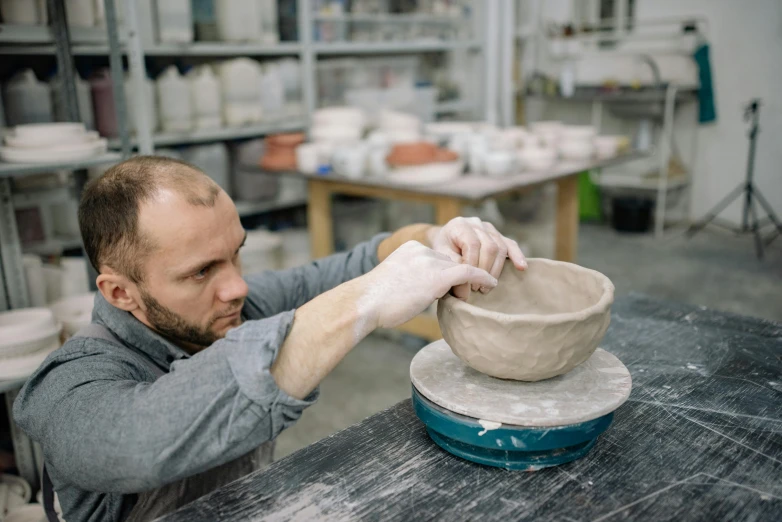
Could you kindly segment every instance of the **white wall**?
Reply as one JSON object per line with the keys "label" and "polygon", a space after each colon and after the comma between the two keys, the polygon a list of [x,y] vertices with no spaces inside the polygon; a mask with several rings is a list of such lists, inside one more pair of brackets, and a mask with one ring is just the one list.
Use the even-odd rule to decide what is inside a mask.
{"label": "white wall", "polygon": [[[638,20],[681,15],[700,15],[708,18],[711,47],[711,61],[718,120],[714,123],[699,126],[699,141],[692,197],[692,216],[698,219],[744,178],[748,148],[747,127],[742,118],[744,104],[753,97],[762,98],[761,117],[761,131],[758,137],[756,161],[756,182],[777,213],[782,216],[782,1],[774,0],[638,0],[637,14]],[[736,222],[740,219],[741,206],[735,203],[721,216]]]}

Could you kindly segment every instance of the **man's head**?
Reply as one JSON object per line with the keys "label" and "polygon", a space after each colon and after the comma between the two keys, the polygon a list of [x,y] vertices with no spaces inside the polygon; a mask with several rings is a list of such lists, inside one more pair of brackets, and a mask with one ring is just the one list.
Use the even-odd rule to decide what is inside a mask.
{"label": "man's head", "polygon": [[197,350],[211,344],[241,322],[239,315],[248,288],[242,278],[238,252],[244,240],[245,234],[232,201],[207,175],[189,164],[164,157],[139,156],[116,165],[86,187],[79,209],[79,222],[86,252],[99,274],[97,281],[101,293],[113,305],[131,313],[143,323],[191,350]]}

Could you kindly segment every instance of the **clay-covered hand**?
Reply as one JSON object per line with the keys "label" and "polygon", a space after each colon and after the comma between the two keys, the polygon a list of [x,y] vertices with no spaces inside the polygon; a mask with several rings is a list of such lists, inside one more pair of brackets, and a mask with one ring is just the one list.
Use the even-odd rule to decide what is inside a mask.
{"label": "clay-covered hand", "polygon": [[[432,230],[431,244],[433,249],[438,252],[446,255],[453,261],[478,267],[488,272],[495,278],[499,277],[506,259],[509,258],[518,270],[524,270],[527,266],[526,260],[517,243],[513,240],[501,235],[491,223],[485,222],[476,217],[468,218],[459,217],[450,221],[441,228]],[[469,296],[470,286],[460,286],[453,289],[453,294],[460,299],[465,299]],[[486,292],[491,289],[472,282],[472,290]]]}
{"label": "clay-covered hand", "polygon": [[408,241],[398,248],[374,269],[362,277],[363,293],[357,302],[359,315],[372,322],[373,327],[391,328],[401,325],[425,310],[437,299],[441,298],[454,286],[473,283],[482,287],[492,288],[496,286],[497,280],[484,270],[471,265],[454,262],[445,255],[438,253],[416,241]]}

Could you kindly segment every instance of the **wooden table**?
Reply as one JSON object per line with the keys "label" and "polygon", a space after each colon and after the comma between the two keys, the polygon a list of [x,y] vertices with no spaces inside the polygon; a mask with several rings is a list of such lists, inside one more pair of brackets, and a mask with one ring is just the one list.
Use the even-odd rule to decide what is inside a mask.
{"label": "wooden table", "polygon": [[618,356],[631,371],[634,382],[631,397],[616,413],[614,423],[585,458],[564,465],[535,472],[513,472],[474,464],[445,452],[430,440],[407,400],[360,423],[297,452],[265,469],[227,486],[163,519],[167,522],[287,520],[500,520],[573,521],[577,520],[778,521],[782,512],[782,324],[721,313],[693,306],[632,295],[615,302],[611,326],[601,346]]}
{"label": "wooden table", "polygon": [[[571,161],[558,162],[550,171],[535,173],[522,173],[500,178],[471,175],[466,175],[447,183],[414,186],[397,182],[390,178],[372,178],[350,179],[333,174],[318,176],[294,172],[286,174],[305,178],[308,182],[308,224],[313,258],[326,257],[334,252],[334,238],[331,196],[338,194],[392,200],[400,200],[431,204],[435,209],[435,222],[441,226],[461,214],[463,206],[476,204],[490,198],[500,198],[526,192],[546,183],[555,183],[558,188],[556,218],[555,258],[565,261],[574,261],[576,256],[579,218],[577,185],[579,174],[593,169],[625,162],[642,156],[635,152],[603,160]],[[427,314],[422,314],[399,328],[428,340],[436,340],[442,337],[436,318]]]}

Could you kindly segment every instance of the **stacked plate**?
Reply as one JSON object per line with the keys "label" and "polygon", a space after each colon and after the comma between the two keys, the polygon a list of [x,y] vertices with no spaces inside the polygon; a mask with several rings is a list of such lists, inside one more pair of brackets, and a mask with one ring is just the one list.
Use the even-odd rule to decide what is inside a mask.
{"label": "stacked plate", "polygon": [[49,124],[34,124],[15,126],[4,138],[4,146],[0,146],[0,159],[14,163],[31,163],[76,161],[100,155],[107,151],[107,140],[99,137],[98,133],[93,131],[88,132],[82,123],[51,123]]}
{"label": "stacked plate", "polygon": [[17,310],[0,313],[0,380],[12,380],[26,378],[35,371],[48,355],[60,346],[60,337],[61,325],[56,319],[52,311],[46,308],[26,308]]}

